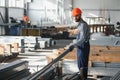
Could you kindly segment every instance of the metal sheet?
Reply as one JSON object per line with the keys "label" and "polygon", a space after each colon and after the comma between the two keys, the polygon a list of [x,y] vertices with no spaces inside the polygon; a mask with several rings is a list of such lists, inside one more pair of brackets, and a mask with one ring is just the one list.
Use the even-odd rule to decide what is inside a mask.
{"label": "metal sheet", "polygon": [[0,67],[0,73],[1,77],[0,75],[0,80],[5,80],[5,79],[10,77],[19,72],[25,69],[28,69],[28,62],[26,61],[22,61],[18,60],[7,64],[1,64]]}
{"label": "metal sheet", "polygon": [[103,62],[92,62],[92,67],[100,67],[113,68],[120,68],[120,63],[111,62],[107,63]]}
{"label": "metal sheet", "polygon": [[120,72],[120,68],[111,68],[97,67],[90,67],[88,70],[88,74],[90,75],[94,75],[107,76],[114,76],[119,70]]}
{"label": "metal sheet", "polygon": [[105,67],[105,63],[103,62],[92,62],[92,67]]}
{"label": "metal sheet", "polygon": [[106,63],[106,67],[111,68],[120,68],[120,63]]}

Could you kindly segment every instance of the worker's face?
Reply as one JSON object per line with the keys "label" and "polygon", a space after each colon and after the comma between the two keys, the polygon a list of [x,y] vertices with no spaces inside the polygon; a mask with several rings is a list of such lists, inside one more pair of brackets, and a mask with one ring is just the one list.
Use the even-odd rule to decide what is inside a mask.
{"label": "worker's face", "polygon": [[75,22],[79,22],[81,19],[81,15],[76,15],[74,18]]}

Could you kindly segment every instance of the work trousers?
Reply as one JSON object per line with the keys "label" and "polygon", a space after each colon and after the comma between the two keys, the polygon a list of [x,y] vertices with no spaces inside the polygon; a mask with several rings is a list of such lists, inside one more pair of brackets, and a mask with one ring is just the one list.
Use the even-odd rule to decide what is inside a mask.
{"label": "work trousers", "polygon": [[[84,73],[82,73],[85,79],[87,79],[88,65],[89,54],[90,50],[90,46],[89,42],[85,42],[85,43],[81,45],[83,46],[78,46],[77,51],[77,57],[78,67],[80,71],[82,68],[83,72]],[[81,73],[80,72],[80,74],[81,74]]]}

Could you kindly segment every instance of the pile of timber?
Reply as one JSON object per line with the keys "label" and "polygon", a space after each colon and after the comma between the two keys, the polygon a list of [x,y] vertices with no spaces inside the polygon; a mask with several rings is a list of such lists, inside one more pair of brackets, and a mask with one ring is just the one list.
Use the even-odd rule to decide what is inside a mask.
{"label": "pile of timber", "polygon": [[[93,62],[91,61],[105,62],[120,62],[119,55],[120,57],[120,46],[91,46],[90,51],[89,61],[90,61]],[[76,47],[75,49],[65,56],[63,59],[71,59],[75,60],[77,58],[76,55]],[[66,50],[66,48],[60,48],[55,50],[54,49],[54,54],[52,55],[47,55],[46,57],[52,56],[51,57],[51,59],[53,55],[53,60],[55,56],[57,56]]]}
{"label": "pile of timber", "polygon": [[119,55],[120,57],[120,46],[91,46],[90,53],[89,61],[93,61],[104,62],[120,62]]}
{"label": "pile of timber", "polygon": [[17,57],[18,53],[19,55],[18,47],[18,43],[14,43],[12,44],[0,44],[0,60],[1,62],[7,59],[9,59]]}
{"label": "pile of timber", "polygon": [[111,76],[115,75],[119,70],[120,72],[120,57],[119,59],[120,53],[120,46],[101,46],[91,45],[89,60],[89,73],[88,71],[89,75],[96,75],[96,77],[99,76]]}
{"label": "pile of timber", "polygon": [[[91,45],[89,59],[89,69],[88,73],[89,75],[100,76],[111,76],[115,75],[119,70],[120,72],[120,46],[101,46]],[[55,50],[53,55],[47,55],[46,57],[48,61],[49,62],[54,59],[58,56],[64,51],[67,49],[65,48],[59,48],[61,49]],[[73,51],[68,54],[64,57],[63,56],[62,60],[67,59],[71,59],[75,60],[77,59],[76,54],[76,49],[73,50]]]}

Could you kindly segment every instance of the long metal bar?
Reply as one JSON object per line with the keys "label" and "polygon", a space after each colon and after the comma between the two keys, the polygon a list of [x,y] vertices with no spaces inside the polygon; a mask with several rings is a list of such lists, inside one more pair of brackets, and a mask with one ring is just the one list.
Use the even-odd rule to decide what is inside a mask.
{"label": "long metal bar", "polygon": [[80,74],[77,73],[79,72],[75,73],[66,78],[65,80],[80,80],[77,78],[80,78]]}
{"label": "long metal bar", "polygon": [[110,80],[120,80],[120,70],[118,73],[113,76]]}
{"label": "long metal bar", "polygon": [[37,80],[37,78],[51,67],[52,67],[53,64],[57,62],[67,54],[72,50],[68,49],[64,51],[63,54],[62,54],[55,59],[43,68],[39,71],[28,78],[27,80]]}
{"label": "long metal bar", "polygon": [[102,78],[101,80],[120,80],[120,71],[117,72],[119,73],[116,73],[114,76],[110,77],[112,76]]}

